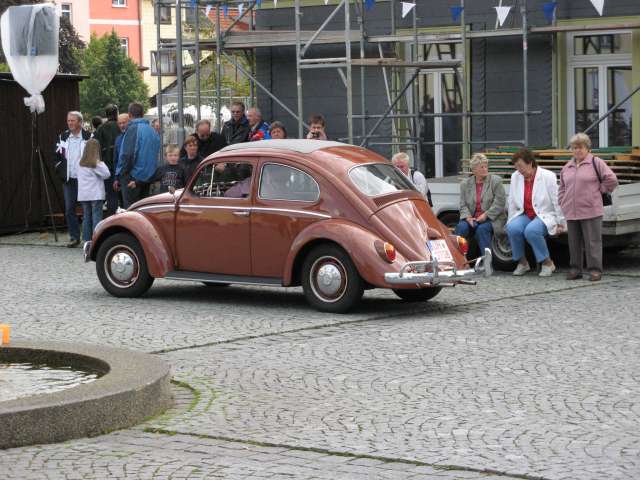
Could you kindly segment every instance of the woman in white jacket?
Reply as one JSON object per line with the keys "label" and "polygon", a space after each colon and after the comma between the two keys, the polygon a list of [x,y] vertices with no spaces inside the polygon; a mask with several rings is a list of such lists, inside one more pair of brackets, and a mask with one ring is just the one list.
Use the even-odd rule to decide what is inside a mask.
{"label": "woman in white jacket", "polygon": [[532,247],[537,263],[542,263],[539,275],[544,277],[551,276],[556,267],[550,257],[545,237],[549,235],[556,235],[563,232],[566,228],[566,223],[558,202],[558,189],[556,176],[553,172],[539,167],[532,153],[526,149],[521,149],[512,156],[512,162],[516,169],[511,178],[508,206],[507,234],[512,248],[512,257],[518,264],[512,275],[520,276],[531,270],[525,255],[525,240]]}
{"label": "woman in white jacket", "polygon": [[78,200],[81,204],[83,209],[82,236],[84,242],[90,241],[94,230],[98,222],[102,220],[102,214],[105,197],[105,192],[104,181],[111,176],[110,172],[106,164],[100,160],[100,152],[101,148],[99,143],[96,139],[92,138],[87,141],[79,164],[78,175]]}

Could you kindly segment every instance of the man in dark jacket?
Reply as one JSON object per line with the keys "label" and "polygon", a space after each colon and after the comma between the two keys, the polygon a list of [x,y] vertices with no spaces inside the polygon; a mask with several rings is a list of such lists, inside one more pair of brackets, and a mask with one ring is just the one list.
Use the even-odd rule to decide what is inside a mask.
{"label": "man in dark jacket", "polygon": [[105,186],[107,209],[106,216],[113,215],[118,207],[118,195],[113,186],[115,179],[115,171],[114,150],[116,138],[122,133],[117,123],[118,115],[118,107],[110,103],[105,109],[105,113],[107,118],[107,122],[103,123],[97,130],[94,135],[100,144],[101,148],[101,159],[108,167],[111,173],[111,177],[104,182]]}
{"label": "man in dark jacket", "polygon": [[57,175],[63,182],[63,189],[65,209],[65,217],[70,237],[67,247],[73,248],[80,244],[80,230],[76,211],[77,205],[78,186],[77,175],[80,161],[86,142],[90,137],[90,133],[82,128],[83,118],[81,112],[72,111],[67,114],[67,129],[59,136],[54,159],[54,167]]}
{"label": "man in dark jacket", "polygon": [[156,131],[150,126],[148,121],[143,118],[144,110],[142,104],[133,101],[129,106],[128,111],[130,120],[123,138],[119,158],[120,175],[119,182],[122,192],[125,209],[137,201],[148,196],[150,187],[156,171],[161,144],[160,138]]}
{"label": "man in dark jacket", "polygon": [[245,115],[245,105],[241,102],[233,102],[231,105],[231,112],[232,118],[223,124],[222,134],[224,137],[227,144],[229,145],[248,141],[250,130],[249,122]]}
{"label": "man in dark jacket", "polygon": [[[211,121],[204,119],[196,123],[195,134],[197,137],[198,153],[203,159],[227,146],[225,139],[222,135],[216,132],[212,132],[211,127]],[[180,151],[180,156],[183,157],[186,155],[186,150],[184,144]]]}

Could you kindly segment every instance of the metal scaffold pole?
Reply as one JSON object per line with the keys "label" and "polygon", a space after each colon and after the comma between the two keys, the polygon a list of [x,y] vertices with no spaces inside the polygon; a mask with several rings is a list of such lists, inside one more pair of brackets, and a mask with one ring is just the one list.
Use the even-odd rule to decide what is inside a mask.
{"label": "metal scaffold pole", "polygon": [[161,53],[159,48],[160,46],[161,31],[160,22],[161,7],[160,2],[156,0],[155,6],[156,26],[157,45],[155,59],[155,63],[157,78],[157,83],[156,106],[157,107],[159,123],[161,132],[164,132],[163,117],[162,85]]}
{"label": "metal scaffold pole", "polygon": [[220,9],[220,3],[216,3],[216,8],[216,128],[218,132],[221,132],[222,127],[221,114],[221,80],[222,70],[221,65],[222,43],[220,23],[221,22]]}
{"label": "metal scaffold pole", "polygon": [[462,68],[461,102],[462,118],[462,154],[463,158],[469,158],[471,145],[470,144],[468,108],[466,91],[468,74],[467,57],[467,32],[465,16],[465,1],[461,0],[461,46]]}
{"label": "metal scaffold pole", "polygon": [[176,67],[177,83],[176,81],[177,91],[178,117],[179,122],[178,137],[179,144],[184,143],[184,97],[183,84],[182,45],[182,11],[181,0],[176,0]]}
{"label": "metal scaffold pole", "polygon": [[193,6],[195,14],[195,50],[194,54],[195,58],[195,81],[196,97],[197,121],[201,121],[201,103],[200,60],[200,8],[198,3],[197,5]]}
{"label": "metal scaffold pole", "polygon": [[522,38],[523,60],[523,116],[524,142],[525,146],[529,146],[529,113],[528,84],[528,34],[527,11],[526,0],[523,0],[523,3],[521,7],[522,21]]}
{"label": "metal scaffold pole", "polygon": [[[365,37],[364,27],[365,15],[364,1],[362,0],[359,4],[359,12],[358,19],[360,35],[359,43],[360,45],[360,59],[365,58],[365,49],[364,45]],[[362,115],[366,115],[366,99],[365,92],[366,88],[365,83],[365,72],[363,67],[360,67],[360,88],[361,110]],[[366,135],[366,118],[363,118],[361,124],[361,135]]]}
{"label": "metal scaffold pole", "polygon": [[298,134],[298,138],[303,138],[303,109],[302,86],[302,76],[300,60],[301,60],[301,45],[300,18],[301,14],[300,7],[300,0],[295,0],[295,20],[296,42],[296,82],[297,92]]}
{"label": "metal scaffold pole", "polygon": [[346,77],[347,99],[347,121],[348,141],[351,145],[353,142],[353,95],[351,49],[350,4],[350,0],[344,1],[345,17],[345,31],[346,61]]}

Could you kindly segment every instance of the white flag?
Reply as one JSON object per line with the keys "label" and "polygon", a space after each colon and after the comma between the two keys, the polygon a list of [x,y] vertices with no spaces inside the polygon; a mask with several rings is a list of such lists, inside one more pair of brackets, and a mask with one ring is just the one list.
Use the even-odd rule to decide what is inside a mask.
{"label": "white flag", "polygon": [[329,0],[324,0],[324,4],[327,5],[328,5]]}
{"label": "white flag", "polygon": [[277,7],[277,0],[273,0],[274,8]]}
{"label": "white flag", "polygon": [[591,2],[596,10],[597,10],[600,16],[604,15],[603,14],[604,0],[591,0]]}
{"label": "white flag", "polygon": [[212,5],[207,5],[205,11],[205,16],[207,16],[208,17],[212,9]]}
{"label": "white flag", "polygon": [[241,4],[238,4],[238,15],[241,16],[243,12],[244,8],[244,4],[243,3],[239,3]]}
{"label": "white flag", "polygon": [[402,18],[406,17],[407,14],[414,8],[416,4],[415,3],[403,2],[402,3]]}
{"label": "white flag", "polygon": [[496,6],[495,9],[497,14],[499,26],[502,27],[512,7],[510,6]]}

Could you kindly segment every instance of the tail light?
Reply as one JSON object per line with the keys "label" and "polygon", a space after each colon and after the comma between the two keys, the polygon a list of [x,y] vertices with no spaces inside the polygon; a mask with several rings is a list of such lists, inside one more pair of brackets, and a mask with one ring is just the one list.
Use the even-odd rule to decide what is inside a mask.
{"label": "tail light", "polygon": [[461,236],[457,236],[457,244],[459,249],[463,255],[467,255],[467,254],[469,250],[469,246],[468,242],[465,238]]}
{"label": "tail light", "polygon": [[386,261],[390,263],[394,262],[396,258],[396,251],[394,246],[390,243],[377,240],[373,243],[378,254]]}

